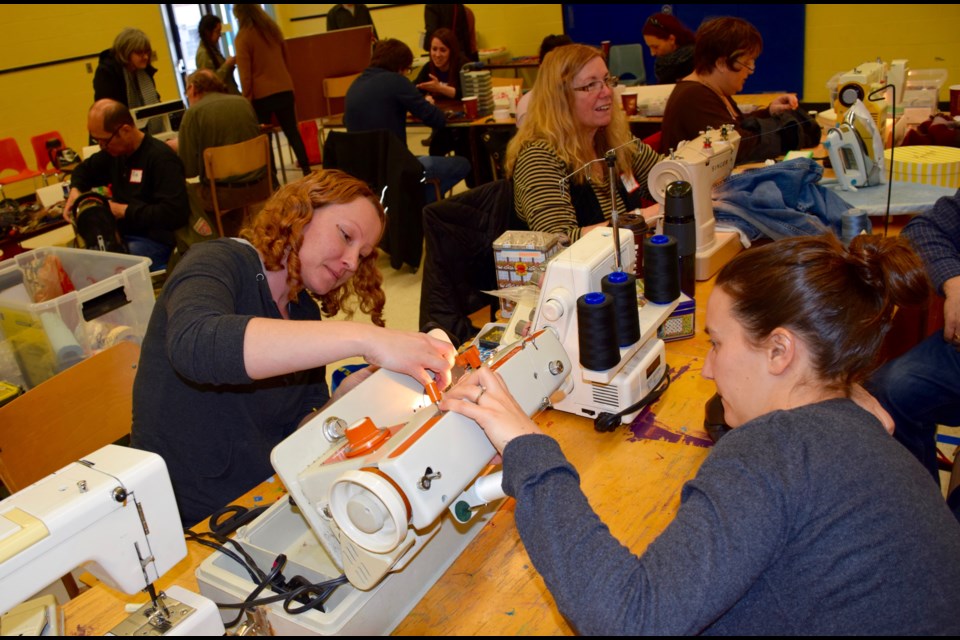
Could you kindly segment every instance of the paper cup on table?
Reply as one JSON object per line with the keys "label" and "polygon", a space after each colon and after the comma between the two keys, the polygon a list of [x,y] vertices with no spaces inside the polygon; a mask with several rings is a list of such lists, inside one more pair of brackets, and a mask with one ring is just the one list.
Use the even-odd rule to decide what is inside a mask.
{"label": "paper cup on table", "polygon": [[950,100],[950,113],[952,117],[960,116],[960,84],[956,85],[949,86]]}
{"label": "paper cup on table", "polygon": [[462,105],[467,118],[474,119],[478,117],[478,98],[475,96],[471,96],[462,98]]}

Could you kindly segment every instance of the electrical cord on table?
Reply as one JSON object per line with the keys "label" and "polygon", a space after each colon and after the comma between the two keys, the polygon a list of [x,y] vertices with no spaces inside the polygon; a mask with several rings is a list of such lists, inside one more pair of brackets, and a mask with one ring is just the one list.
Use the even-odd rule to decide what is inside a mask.
{"label": "electrical cord on table", "polygon": [[604,412],[597,417],[594,422],[595,429],[599,432],[611,432],[620,426],[622,416],[635,412],[652,403],[658,400],[669,387],[671,381],[669,372],[665,372],[664,376],[654,389],[653,389],[638,402],[615,414]]}

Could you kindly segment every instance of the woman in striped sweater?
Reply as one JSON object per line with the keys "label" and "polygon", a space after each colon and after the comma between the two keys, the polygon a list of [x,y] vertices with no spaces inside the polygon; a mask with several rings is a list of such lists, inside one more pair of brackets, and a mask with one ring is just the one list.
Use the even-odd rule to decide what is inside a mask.
{"label": "woman in striped sweater", "polygon": [[634,209],[650,196],[647,186],[647,174],[661,157],[644,143],[627,144],[632,138],[624,113],[615,100],[616,77],[610,77],[600,50],[583,45],[568,45],[554,50],[541,67],[524,125],[510,143],[507,150],[506,167],[514,182],[516,212],[532,230],[558,233],[571,243],[594,227],[608,224],[611,208],[607,165],[602,162],[594,162],[574,175],[569,175],[593,161],[603,159],[608,150],[616,150],[616,207],[621,212]]}

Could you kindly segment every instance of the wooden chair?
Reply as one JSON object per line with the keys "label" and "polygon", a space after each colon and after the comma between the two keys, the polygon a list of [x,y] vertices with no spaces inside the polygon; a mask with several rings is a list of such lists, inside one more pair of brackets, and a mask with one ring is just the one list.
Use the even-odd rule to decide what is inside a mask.
{"label": "wooden chair", "polygon": [[[91,357],[50,378],[0,408],[0,479],[11,493],[21,490],[67,465],[108,444],[114,443],[130,434],[132,419],[132,390],[141,348],[134,343],[123,342]],[[80,592],[71,574],[63,577],[64,586],[72,599]]]}
{"label": "wooden chair", "polygon": [[[209,191],[218,232],[224,237],[222,217],[224,213],[241,208],[247,213],[251,206],[267,199],[273,191],[273,179],[270,167],[270,143],[267,135],[263,134],[248,141],[219,147],[210,147],[204,150],[205,177],[209,182]],[[249,198],[241,203],[232,202],[229,208],[221,208],[222,191],[226,190],[223,182],[230,178],[250,173],[263,169],[266,177],[262,180],[263,188],[255,188],[252,184],[249,193]]]}
{"label": "wooden chair", "polygon": [[[333,100],[343,100],[352,84],[361,74],[357,73],[352,75],[325,78],[322,83],[326,106],[326,116],[320,119],[320,133],[321,145],[325,144],[325,129],[343,128],[343,120],[344,112],[342,103],[334,103]],[[335,112],[336,107],[341,109]]]}

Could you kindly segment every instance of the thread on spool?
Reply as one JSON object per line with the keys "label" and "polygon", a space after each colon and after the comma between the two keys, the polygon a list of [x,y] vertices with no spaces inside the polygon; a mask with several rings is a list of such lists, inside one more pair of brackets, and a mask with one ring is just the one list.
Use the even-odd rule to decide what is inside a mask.
{"label": "thread on spool", "polygon": [[677,242],[674,238],[660,234],[647,239],[644,245],[644,286],[645,296],[648,301],[659,304],[666,304],[678,298],[680,294],[679,259]]}
{"label": "thread on spool", "polygon": [[848,247],[853,238],[862,233],[871,233],[872,227],[869,218],[866,212],[857,208],[853,208],[846,211],[841,214],[841,240],[844,246]]}
{"label": "thread on spool", "polygon": [[697,246],[696,235],[696,229],[692,186],[688,182],[680,180],[670,183],[667,187],[665,193],[665,200],[663,233],[677,240],[678,249],[681,291],[691,297],[695,296],[695,255]]}
{"label": "thread on spool", "polygon": [[580,364],[586,369],[598,371],[607,370],[619,363],[620,357],[616,328],[614,304],[610,297],[602,293],[594,292],[582,295],[577,301],[577,313],[579,353]]}
{"label": "thread on spool", "polygon": [[637,342],[640,337],[640,328],[635,275],[624,272],[614,272],[603,277],[601,281],[601,290],[613,300],[617,336],[619,347],[627,347]]}
{"label": "thread on spool", "polygon": [[632,231],[634,235],[635,261],[635,274],[637,279],[643,278],[643,243],[649,228],[645,219],[642,215],[630,213],[631,214],[624,214],[620,216],[620,228]]}

